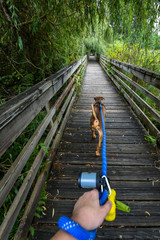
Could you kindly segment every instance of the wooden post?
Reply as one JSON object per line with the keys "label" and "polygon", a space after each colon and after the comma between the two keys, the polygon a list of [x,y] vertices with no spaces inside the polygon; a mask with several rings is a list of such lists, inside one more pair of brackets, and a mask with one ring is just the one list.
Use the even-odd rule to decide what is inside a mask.
{"label": "wooden post", "polygon": [[[136,84],[138,80],[138,78],[137,77],[133,75],[132,81],[133,80]],[[132,84],[131,89],[135,92],[136,91],[136,87],[133,85]],[[130,95],[133,100],[134,100],[134,99],[133,95]]]}
{"label": "wooden post", "polygon": [[[47,114],[50,110],[51,109],[50,102],[48,102],[45,106],[45,107]],[[53,121],[53,119],[51,119],[50,124],[51,129],[52,128],[54,124]]]}

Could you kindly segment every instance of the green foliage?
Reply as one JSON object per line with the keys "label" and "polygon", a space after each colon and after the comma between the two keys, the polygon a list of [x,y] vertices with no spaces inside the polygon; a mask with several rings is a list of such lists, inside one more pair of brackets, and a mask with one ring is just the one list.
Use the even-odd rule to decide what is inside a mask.
{"label": "green foliage", "polygon": [[41,196],[38,203],[35,214],[36,217],[40,218],[41,217],[40,214],[46,215],[45,214],[46,209],[45,206],[45,200],[47,199],[46,194],[47,196],[46,189],[46,183],[42,191]]}
{"label": "green foliage", "polygon": [[39,146],[43,149],[46,154],[49,154],[49,148],[47,148],[47,147],[44,143],[40,143]]}
{"label": "green foliage", "polygon": [[156,50],[150,50],[146,51],[145,49],[141,48],[140,43],[135,44],[131,45],[130,43],[125,43],[120,40],[116,40],[113,44],[108,44],[105,54],[108,58],[117,59],[117,60],[133,64],[159,73],[160,71],[160,50],[154,51]]}
{"label": "green foliage", "polygon": [[153,137],[149,135],[145,135],[145,140],[146,140],[151,143],[153,144],[156,143],[156,139]]}
{"label": "green foliage", "polygon": [[34,237],[34,229],[31,225],[29,230],[30,232],[32,237]]}
{"label": "green foliage", "polygon": [[[4,77],[0,94],[1,99],[1,103],[33,85],[63,67],[78,59],[88,51],[101,53],[105,52],[106,46],[121,35],[123,41],[133,44],[141,43],[139,49],[151,47],[155,49],[159,49],[159,38],[156,32],[153,31],[155,22],[159,15],[159,6],[157,0],[128,0],[130,1],[122,0],[117,1],[109,0],[103,0],[99,1],[91,0],[86,1],[78,0],[55,1],[51,0],[47,1],[43,0],[37,1],[23,0],[25,1],[11,0],[2,1],[1,8],[0,22],[1,30],[0,46],[1,52],[0,54],[2,70],[2,77]],[[19,74],[19,82],[12,74],[14,73]],[[12,76],[11,81],[8,87],[8,76]],[[25,77],[29,74],[32,74],[32,79]],[[13,92],[9,90],[14,88]]]}

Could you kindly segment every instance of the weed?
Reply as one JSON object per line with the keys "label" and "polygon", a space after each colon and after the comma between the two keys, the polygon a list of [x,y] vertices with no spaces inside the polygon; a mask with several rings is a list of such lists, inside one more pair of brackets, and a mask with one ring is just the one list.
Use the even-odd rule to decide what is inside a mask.
{"label": "weed", "polygon": [[153,144],[157,143],[156,142],[156,138],[152,136],[148,135],[145,135],[145,140]]}

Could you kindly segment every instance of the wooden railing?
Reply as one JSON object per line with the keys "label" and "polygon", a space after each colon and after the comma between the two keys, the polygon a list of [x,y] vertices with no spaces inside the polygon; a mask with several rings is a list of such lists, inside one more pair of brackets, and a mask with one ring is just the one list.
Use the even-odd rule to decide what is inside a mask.
{"label": "wooden railing", "polygon": [[[87,60],[86,55],[85,57],[58,72],[17,96],[0,107],[0,156],[2,156],[7,150],[23,132],[36,116],[45,110],[46,114],[22,150],[13,162],[11,166],[0,182],[0,205],[1,207],[6,198],[15,184],[31,155],[39,143],[40,139],[45,135],[45,139],[43,145],[46,148],[41,147],[21,185],[18,192],[13,201],[0,228],[0,240],[8,239],[10,233],[20,211],[27,197],[28,203],[14,239],[26,239],[27,234],[34,215],[38,200],[39,200],[44,184],[51,166],[55,152],[57,148],[65,126],[68,117],[75,98],[75,79],[77,76],[85,71]],[[50,152],[44,161],[43,159],[47,154],[46,149],[50,146]],[[63,89],[63,93],[60,93],[59,89]],[[43,168],[40,167],[43,160]],[[30,197],[28,200],[28,194],[29,193]],[[45,129],[49,129],[47,133]],[[56,94],[60,97],[55,96]]]}
{"label": "wooden railing", "polygon": [[108,59],[108,58],[100,54],[100,63],[102,67],[107,74],[116,86],[120,91],[131,106],[147,130],[149,130],[149,134],[155,136],[159,140],[160,133],[158,129],[155,124],[151,121],[145,112],[146,111],[160,124],[160,116],[157,111],[152,108],[140,95],[135,92],[138,90],[143,94],[152,100],[155,104],[157,108],[160,108],[160,99],[153,94],[141,85],[139,80],[142,80],[147,83],[159,89],[160,89],[160,74],[159,74],[137,66],[112,59]]}

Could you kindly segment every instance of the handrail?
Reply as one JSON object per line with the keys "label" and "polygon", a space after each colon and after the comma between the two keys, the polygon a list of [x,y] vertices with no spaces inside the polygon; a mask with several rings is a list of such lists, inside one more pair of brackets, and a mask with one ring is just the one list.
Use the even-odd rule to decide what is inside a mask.
{"label": "handrail", "polygon": [[[10,146],[26,127],[34,118],[41,110],[47,103],[56,93],[68,79],[76,70],[82,63],[84,58],[75,63],[61,70],[49,77],[39,83],[28,90],[20,94],[15,98],[0,106],[0,132],[1,130],[0,139],[0,157],[4,153],[9,146]],[[18,121],[18,126],[17,124]]]}
{"label": "handrail", "polygon": [[[152,100],[159,108],[160,104],[160,99],[146,89],[141,85],[127,76],[127,73],[132,74],[132,78],[140,79],[159,89],[160,89],[160,74],[148,70],[134,65],[122,62],[112,59],[110,59],[102,55],[100,55],[100,63],[102,67],[107,74],[113,82],[117,88],[118,88],[136,113],[143,124],[149,131],[150,134],[156,137],[160,134],[160,132],[154,123],[148,117],[143,109],[144,109],[151,114],[151,115],[156,121],[160,123],[160,114],[149,105],[143,98],[138,95],[135,91],[137,89],[140,91]],[[137,106],[137,102],[138,100],[138,104]]]}
{"label": "handrail", "polygon": [[105,59],[104,60],[111,63],[111,65],[113,65],[117,67],[126,71],[126,72],[130,73],[136,77],[160,89],[160,74],[154,72],[138,66],[131,64],[119,61],[114,59],[110,59],[102,55],[101,54],[101,59]]}
{"label": "handrail", "polygon": [[[87,58],[86,56],[67,67],[62,69],[56,73],[37,84],[31,88],[20,94],[0,107],[0,155],[2,155],[40,112],[45,108],[46,110],[46,115],[24,147],[0,182],[0,206],[2,205],[21,173],[25,165],[45,132],[47,135],[44,140],[44,144],[47,149],[50,146],[51,151],[46,161],[47,163],[46,167],[41,172],[35,185],[37,192],[32,194],[28,204],[30,208],[27,211],[27,215],[29,211],[29,220],[28,215],[23,218],[23,229],[25,229],[25,233],[26,235],[33,217],[36,204],[39,198],[46,178],[53,160],[54,153],[56,150],[66,122],[75,98],[75,78],[80,72],[84,74],[87,62]],[[41,147],[40,151],[33,162],[31,167],[22,183],[16,196],[12,203],[0,228],[0,240],[8,239],[9,234],[14,224],[24,202],[31,188],[35,187],[32,184],[35,180],[41,164],[47,152]],[[64,87],[63,91],[54,104],[51,103],[57,92]],[[17,233],[18,239],[25,239],[25,237],[21,226]],[[49,125],[50,127],[49,132],[46,131]],[[55,137],[53,144],[51,145],[53,137]]]}

